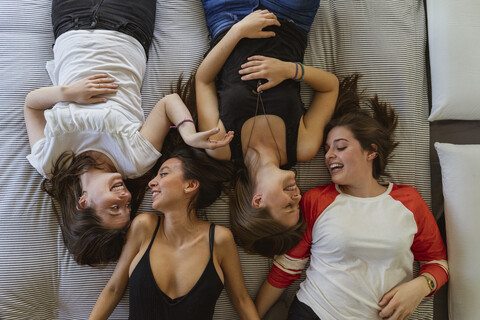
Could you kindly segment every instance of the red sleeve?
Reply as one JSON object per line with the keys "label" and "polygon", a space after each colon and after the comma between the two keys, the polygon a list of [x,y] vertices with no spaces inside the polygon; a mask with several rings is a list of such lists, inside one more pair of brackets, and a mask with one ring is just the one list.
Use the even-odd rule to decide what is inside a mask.
{"label": "red sleeve", "polygon": [[310,255],[310,248],[312,244],[312,240],[313,226],[320,215],[334,200],[338,192],[335,190],[334,183],[327,186],[322,186],[309,190],[302,198],[300,204],[302,214],[307,226],[306,232],[304,234],[302,239],[297,246],[285,254],[274,258],[274,262],[269,274],[267,280],[272,286],[279,288],[286,288],[297,279],[300,277]]}
{"label": "red sleeve", "polygon": [[417,190],[410,186],[398,186],[395,198],[403,203],[413,214],[417,225],[417,229],[411,249],[415,259],[423,264],[419,273],[427,272],[434,276],[437,283],[437,289],[432,294],[447,282],[449,276],[447,260],[447,254],[444,243],[439,231],[438,226],[434,217],[427,205]]}

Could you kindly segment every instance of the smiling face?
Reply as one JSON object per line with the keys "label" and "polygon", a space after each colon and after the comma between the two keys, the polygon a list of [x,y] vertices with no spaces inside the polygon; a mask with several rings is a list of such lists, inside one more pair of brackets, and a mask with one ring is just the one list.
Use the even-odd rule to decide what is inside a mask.
{"label": "smiling face", "polygon": [[259,189],[261,193],[254,194],[253,205],[257,207],[267,207],[273,219],[286,227],[291,227],[298,223],[300,215],[299,204],[301,197],[300,191],[296,184],[295,173],[291,171],[279,169],[269,177],[268,181],[264,181]]}
{"label": "smiling face", "polygon": [[84,193],[79,201],[79,208],[91,207],[95,209],[97,214],[100,218],[104,227],[111,229],[119,229],[124,227],[129,223],[130,219],[131,205],[130,207],[131,195],[123,181],[122,176],[118,173],[106,172],[99,170],[90,170],[88,173],[88,179],[82,181],[82,186]]}
{"label": "smiling face", "polygon": [[160,168],[156,177],[151,180],[148,184],[152,191],[152,208],[158,211],[164,211],[185,201],[185,193],[188,186],[188,181],[184,179],[183,162],[176,158],[171,158],[164,162]]}
{"label": "smiling face", "polygon": [[376,155],[374,151],[369,151],[362,148],[359,142],[353,135],[350,129],[343,126],[339,126],[332,129],[328,134],[325,144],[325,163],[331,175],[332,182],[342,186],[356,186],[372,179],[373,179],[372,170],[372,162]]}

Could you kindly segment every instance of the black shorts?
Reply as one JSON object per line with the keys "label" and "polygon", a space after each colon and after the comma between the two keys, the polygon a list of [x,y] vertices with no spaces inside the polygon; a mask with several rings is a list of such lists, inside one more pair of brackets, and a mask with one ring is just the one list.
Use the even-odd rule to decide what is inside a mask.
{"label": "black shorts", "polygon": [[320,320],[320,319],[310,307],[304,303],[298,300],[297,296],[295,294],[295,297],[290,307],[288,314],[288,320]]}
{"label": "black shorts", "polygon": [[118,31],[131,36],[138,40],[144,48],[147,55],[153,36],[154,26],[156,11],[156,0],[52,0],[52,22],[55,39],[64,33],[71,30],[88,29],[101,29]]}

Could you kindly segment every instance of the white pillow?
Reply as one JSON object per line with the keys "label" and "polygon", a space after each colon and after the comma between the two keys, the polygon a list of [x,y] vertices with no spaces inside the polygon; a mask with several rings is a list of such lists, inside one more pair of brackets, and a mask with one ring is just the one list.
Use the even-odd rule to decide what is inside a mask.
{"label": "white pillow", "polygon": [[478,274],[480,263],[480,168],[480,145],[458,145],[436,142],[435,146],[440,160],[444,200],[447,241],[448,259],[450,272],[449,289],[449,319],[478,319],[480,312],[480,278]]}
{"label": "white pillow", "polygon": [[480,114],[480,0],[427,0],[428,32],[432,90],[432,109],[429,119],[430,121],[441,120],[480,120]]}

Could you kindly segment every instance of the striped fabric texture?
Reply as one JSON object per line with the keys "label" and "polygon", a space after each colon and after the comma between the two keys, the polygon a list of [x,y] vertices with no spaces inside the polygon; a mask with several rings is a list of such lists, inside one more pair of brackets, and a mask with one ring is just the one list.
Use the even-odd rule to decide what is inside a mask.
{"label": "striped fabric texture", "polygon": [[[52,57],[53,34],[51,28],[50,10],[51,0],[23,0],[19,1],[3,1],[0,19],[0,156],[0,319],[86,319],[97,298],[113,271],[114,264],[99,268],[78,266],[64,247],[57,219],[54,215],[51,200],[40,190],[41,176],[27,163],[26,156],[30,152],[23,116],[23,101],[29,91],[51,84],[44,65]],[[362,73],[361,86],[369,93],[378,93],[381,99],[389,101],[398,111],[400,118],[396,138],[400,143],[388,168],[391,182],[414,185],[426,201],[430,202],[429,142],[427,87],[425,60],[426,32],[423,0],[392,1],[374,0],[322,0],[310,36],[304,63],[331,71],[340,77],[355,72]],[[142,90],[143,106],[147,115],[161,97],[169,92],[170,87],[182,72],[187,78],[199,64],[208,47],[209,41],[201,1],[170,0],[157,2],[155,36],[150,51],[146,76]],[[271,264],[269,259],[246,254],[240,249],[240,258],[249,293],[253,298],[267,275]],[[321,151],[311,162],[296,165],[301,191],[330,182]],[[229,226],[227,198],[223,197],[205,211],[206,218],[218,224]],[[267,319],[283,319],[286,315],[286,309],[298,286],[298,282],[289,288]],[[224,290],[217,304],[214,319],[238,319]],[[426,299],[411,319],[432,319],[433,307],[431,299]],[[128,290],[112,315],[110,319],[126,319],[128,314]],[[312,92],[306,87],[302,87],[302,97],[308,107]],[[145,199],[140,211],[152,211],[150,199]]]}

